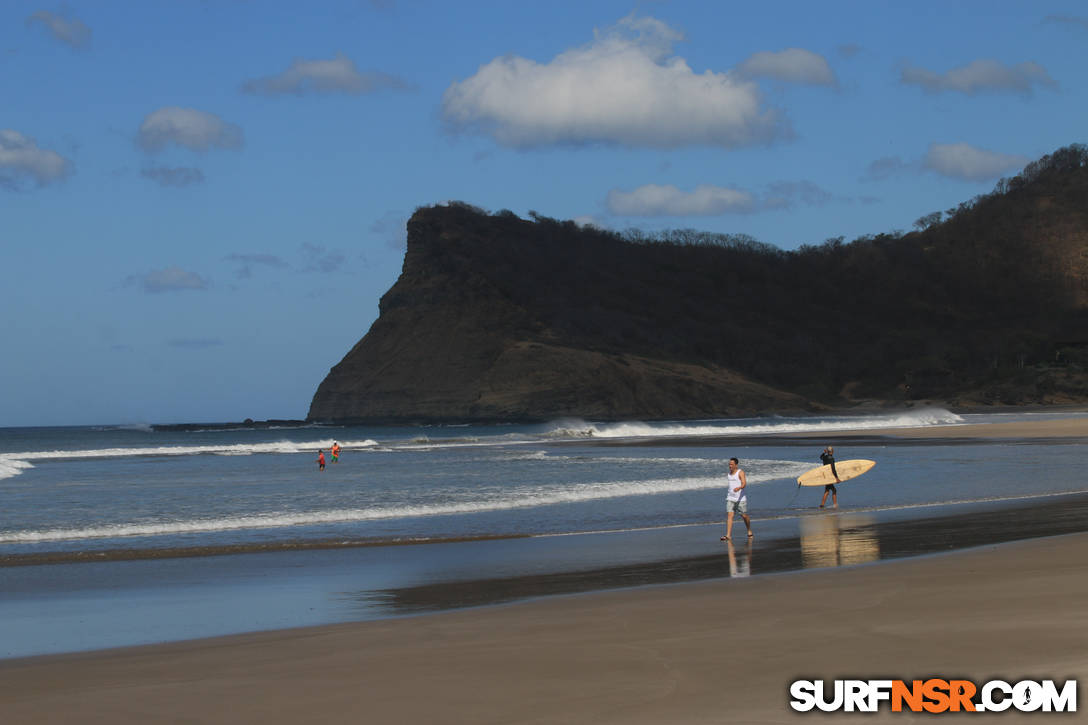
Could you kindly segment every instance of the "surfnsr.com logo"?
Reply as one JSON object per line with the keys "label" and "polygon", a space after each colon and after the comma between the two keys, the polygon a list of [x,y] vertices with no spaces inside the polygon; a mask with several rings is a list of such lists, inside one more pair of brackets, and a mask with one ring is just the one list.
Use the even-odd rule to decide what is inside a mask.
{"label": "surfnsr.com logo", "polygon": [[980,685],[968,680],[931,678],[924,680],[835,680],[831,683],[820,680],[796,680],[790,686],[790,705],[794,711],[805,712],[816,710],[827,712],[875,712],[884,707],[893,712],[934,713],[957,712],[1003,712],[1011,709],[1022,712],[1075,712],[1077,708],[1077,680],[1068,680],[1059,686],[1054,680],[1008,682],[1001,680],[991,680]]}

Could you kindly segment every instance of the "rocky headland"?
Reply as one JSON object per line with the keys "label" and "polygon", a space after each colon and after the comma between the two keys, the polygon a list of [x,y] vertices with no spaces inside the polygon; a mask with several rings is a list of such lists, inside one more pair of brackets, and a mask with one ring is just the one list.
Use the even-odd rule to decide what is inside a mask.
{"label": "rocky headland", "polygon": [[841,238],[787,252],[745,237],[681,230],[652,235],[606,231],[532,214],[528,221],[506,210],[492,214],[463,203],[421,208],[410,218],[402,275],[380,301],[380,314],[369,331],[329,373],[316,391],[306,420],[313,422],[524,421],[576,416],[591,419],[686,419],[936,400],[954,406],[1086,403],[1088,393],[1088,148],[1074,144],[1028,165],[1018,177],[1001,180],[993,192],[917,220],[915,232],[872,235],[847,242]]}

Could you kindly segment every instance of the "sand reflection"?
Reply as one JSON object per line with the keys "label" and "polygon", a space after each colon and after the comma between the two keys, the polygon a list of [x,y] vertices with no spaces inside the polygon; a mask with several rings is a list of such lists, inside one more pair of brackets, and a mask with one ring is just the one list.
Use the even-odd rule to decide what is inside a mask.
{"label": "sand reflection", "polygon": [[854,515],[846,516],[829,515],[808,517],[801,519],[801,545],[803,568],[830,567],[870,562],[880,558],[879,542],[876,535],[875,519],[869,516]]}
{"label": "sand reflection", "polygon": [[738,553],[732,541],[727,541],[727,548],[729,567],[729,573],[730,577],[745,577],[750,576],[751,572],[752,544],[751,539],[748,539],[746,544]]}

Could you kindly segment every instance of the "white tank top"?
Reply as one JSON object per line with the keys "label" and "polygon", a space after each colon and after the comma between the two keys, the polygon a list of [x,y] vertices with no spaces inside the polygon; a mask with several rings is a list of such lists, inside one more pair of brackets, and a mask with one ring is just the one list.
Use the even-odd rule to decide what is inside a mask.
{"label": "white tank top", "polygon": [[746,487],[738,491],[733,490],[741,486],[740,473],[740,468],[736,473],[727,473],[728,490],[727,493],[727,500],[732,501],[738,501],[746,498]]}

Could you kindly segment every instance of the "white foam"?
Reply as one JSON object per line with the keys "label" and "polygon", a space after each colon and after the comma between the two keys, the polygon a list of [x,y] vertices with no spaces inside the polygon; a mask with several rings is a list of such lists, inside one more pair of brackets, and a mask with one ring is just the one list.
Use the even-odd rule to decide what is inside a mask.
{"label": "white foam", "polygon": [[732,436],[832,431],[870,430],[888,428],[912,428],[963,424],[964,418],[943,409],[929,409],[906,411],[884,415],[848,416],[805,419],[755,419],[740,421],[714,421],[662,423],[628,422],[594,424],[585,421],[567,420],[555,422],[547,435],[556,438],[652,438],[686,436]]}
{"label": "white foam", "polygon": [[[471,436],[437,439],[422,435],[407,441],[379,443],[372,439],[339,442],[344,450],[397,451],[409,452],[454,448],[487,448],[505,446],[539,445],[542,437],[548,440],[590,438],[596,439],[734,436],[829,431],[860,431],[885,428],[909,428],[956,425],[965,423],[963,418],[946,410],[934,408],[879,415],[814,418],[725,420],[663,423],[630,422],[610,423],[592,423],[577,419],[556,420],[544,434],[530,435],[514,433],[480,437]],[[243,456],[249,455],[313,453],[317,448],[328,449],[335,439],[297,442],[288,440],[259,443],[129,447],[80,450],[47,450],[0,454],[0,479],[9,478],[28,466],[17,466],[16,462],[28,463],[32,461],[202,455]]]}
{"label": "white foam", "polygon": [[573,457],[563,456],[554,456],[550,455],[545,451],[534,451],[530,452],[509,454],[504,460],[519,461],[552,461],[569,460]]}
{"label": "white foam", "polygon": [[[502,457],[503,460],[513,461],[568,462],[584,462],[590,464],[604,463],[611,464],[675,464],[679,465],[712,464],[725,465],[725,458],[694,457],[630,456],[607,456],[563,455],[545,451],[527,451],[519,453],[511,453]],[[480,461],[490,461],[490,458],[481,458]]]}
{"label": "white foam", "polygon": [[24,470],[33,468],[33,465],[24,460],[20,460],[6,456],[0,454],[0,480],[10,478],[19,474]]}
{"label": "white foam", "polygon": [[[0,454],[0,459],[29,461],[42,460],[66,460],[162,456],[215,455],[239,455],[307,453],[322,449],[329,449],[334,439],[325,440],[300,442],[284,440],[274,442],[221,445],[171,446],[157,446],[66,450],[62,449],[20,452]],[[368,439],[361,441],[340,441],[341,447],[346,450],[374,448],[379,445],[375,440]]]}
{"label": "white foam", "polygon": [[[724,488],[724,476],[696,477],[584,483],[573,485],[546,485],[512,490],[497,488],[490,493],[474,491],[471,498],[440,503],[399,506],[394,505],[304,512],[276,512],[244,516],[162,522],[133,522],[76,528],[0,532],[0,543],[28,543],[139,536],[150,537],[250,529],[280,528],[462,514],[474,514],[636,496],[645,496]],[[791,478],[812,466],[803,462],[753,460],[747,463],[750,487],[782,478]]]}

